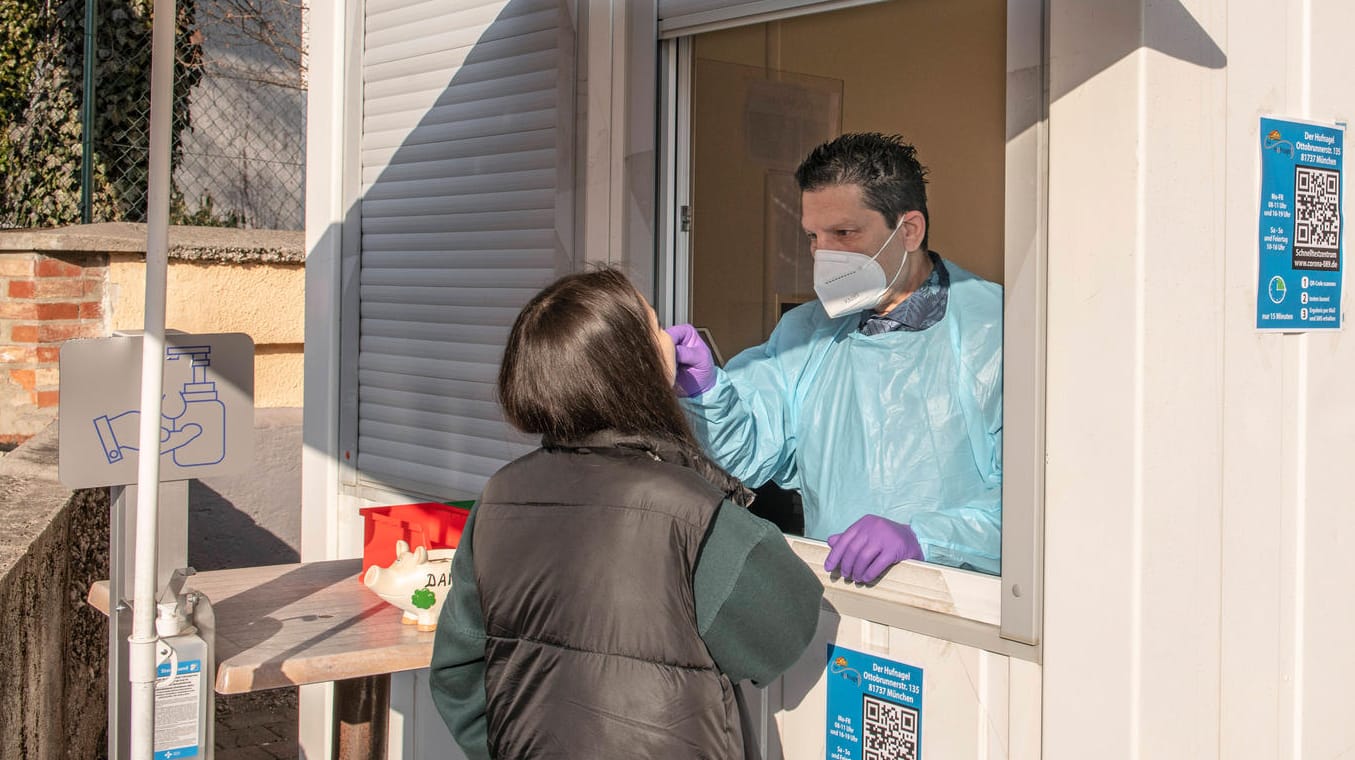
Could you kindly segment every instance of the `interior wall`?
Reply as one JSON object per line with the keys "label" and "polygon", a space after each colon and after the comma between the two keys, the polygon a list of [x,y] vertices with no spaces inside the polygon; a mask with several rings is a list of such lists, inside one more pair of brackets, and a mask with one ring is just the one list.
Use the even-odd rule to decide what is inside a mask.
{"label": "interior wall", "polygon": [[[764,340],[776,315],[767,297],[780,292],[764,265],[769,212],[767,172],[795,169],[751,158],[745,124],[747,79],[754,76],[802,80],[818,91],[837,81],[841,89],[839,130],[898,133],[917,146],[921,160],[929,169],[930,248],[985,278],[1002,282],[1003,248],[1006,45],[1005,1],[999,0],[900,0],[696,36],[694,46],[697,69],[693,90],[693,162],[692,316],[695,322],[711,327],[725,356]],[[804,297],[812,297],[811,260],[802,240],[803,264],[796,273]],[[751,67],[747,73],[736,67],[702,66],[706,60]],[[785,140],[785,135],[773,131],[764,139]]]}

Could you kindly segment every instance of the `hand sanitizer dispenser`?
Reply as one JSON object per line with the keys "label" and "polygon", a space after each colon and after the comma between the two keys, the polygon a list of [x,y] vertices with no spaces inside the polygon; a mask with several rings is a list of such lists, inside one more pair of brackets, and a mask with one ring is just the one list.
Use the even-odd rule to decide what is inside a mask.
{"label": "hand sanitizer dispenser", "polygon": [[198,601],[197,592],[181,593],[185,577],[192,569],[174,571],[169,585],[157,605],[156,629],[160,640],[157,647],[157,678],[155,688],[155,721],[154,760],[174,760],[178,758],[208,758],[212,756],[211,736],[213,675],[215,671],[207,644],[190,621]]}

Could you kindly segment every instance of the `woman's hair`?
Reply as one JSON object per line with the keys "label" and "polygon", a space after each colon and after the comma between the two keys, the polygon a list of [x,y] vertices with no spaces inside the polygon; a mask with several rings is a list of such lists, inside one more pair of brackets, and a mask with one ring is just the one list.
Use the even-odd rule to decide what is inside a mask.
{"label": "woman's hair", "polygon": [[678,405],[653,334],[647,304],[623,274],[610,268],[566,275],[542,290],[522,310],[511,329],[498,377],[498,395],[508,422],[523,432],[542,435],[548,443],[574,443],[594,433],[608,430],[695,448],[695,439]]}

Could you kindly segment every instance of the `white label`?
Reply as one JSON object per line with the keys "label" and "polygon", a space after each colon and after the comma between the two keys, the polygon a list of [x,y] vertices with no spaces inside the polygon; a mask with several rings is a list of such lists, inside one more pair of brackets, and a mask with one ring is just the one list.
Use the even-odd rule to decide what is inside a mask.
{"label": "white label", "polygon": [[165,685],[169,678],[169,663],[163,663],[158,667],[155,694],[155,727],[154,760],[172,760],[199,756],[198,740],[201,705],[202,665],[200,660],[179,661],[176,676],[173,682]]}

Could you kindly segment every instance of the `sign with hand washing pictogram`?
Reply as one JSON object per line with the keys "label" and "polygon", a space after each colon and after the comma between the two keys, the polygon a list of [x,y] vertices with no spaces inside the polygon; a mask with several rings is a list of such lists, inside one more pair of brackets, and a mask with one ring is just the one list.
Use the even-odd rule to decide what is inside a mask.
{"label": "sign with hand washing pictogram", "polygon": [[[233,333],[198,335],[172,333],[166,335],[163,394],[160,412],[158,448],[162,481],[186,480],[239,471],[250,465],[253,451],[253,343],[247,334]],[[59,480],[71,488],[133,484],[137,479],[140,428],[141,336],[135,335],[65,342],[60,353],[59,448]]]}

